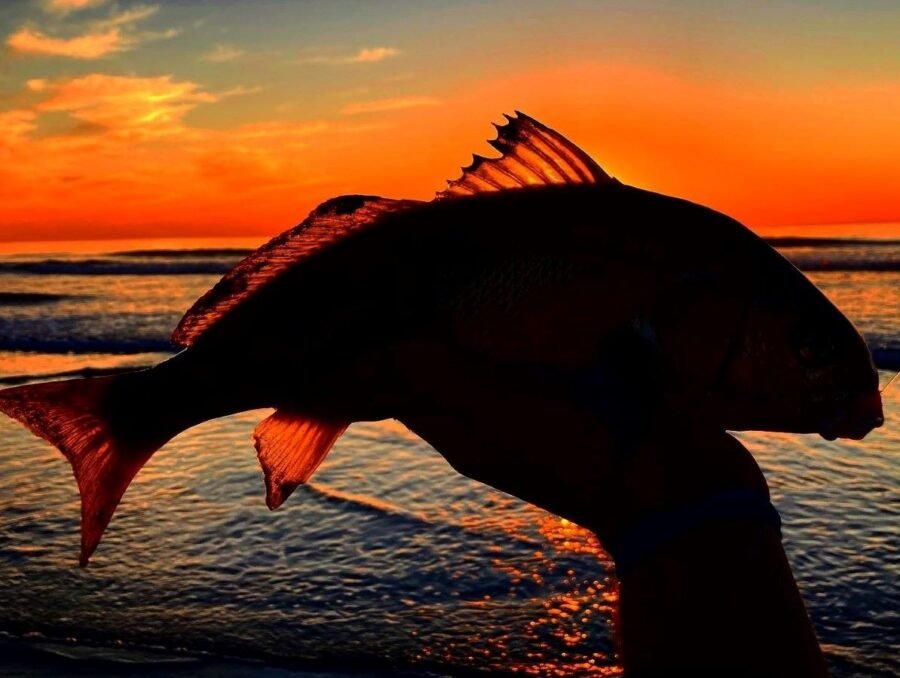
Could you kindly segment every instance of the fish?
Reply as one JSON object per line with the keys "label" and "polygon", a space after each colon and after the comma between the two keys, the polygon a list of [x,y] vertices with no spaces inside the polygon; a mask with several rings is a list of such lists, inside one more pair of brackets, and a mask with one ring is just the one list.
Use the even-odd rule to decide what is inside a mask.
{"label": "fish", "polygon": [[182,431],[210,419],[259,408],[275,409],[254,430],[254,443],[265,481],[267,506],[277,509],[300,484],[308,481],[350,423],[395,418],[423,436],[463,472],[505,486],[514,456],[488,474],[489,455],[467,460],[465,438],[431,424],[454,421],[454,411],[476,401],[490,414],[490,399],[472,397],[473,382],[457,383],[449,366],[457,359],[490,377],[497,398],[514,399],[517,391],[546,394],[548,429],[592,423],[599,451],[625,449],[659,414],[712,429],[803,432],[860,439],[884,422],[876,372],[869,350],[854,326],[804,275],[745,226],[711,208],[621,183],[561,133],[518,111],[497,125],[496,158],[478,156],[430,202],[352,194],[325,201],[297,226],[282,233],[241,261],[187,311],[171,337],[181,352],[149,368],[105,376],[22,385],[0,391],[0,409],[58,448],[71,463],[81,497],[81,565],[87,565],[131,480],[157,450]]}

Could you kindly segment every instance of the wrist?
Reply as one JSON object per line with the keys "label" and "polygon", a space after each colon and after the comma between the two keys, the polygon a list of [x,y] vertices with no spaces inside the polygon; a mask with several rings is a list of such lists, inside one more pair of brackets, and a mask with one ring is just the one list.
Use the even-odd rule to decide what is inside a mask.
{"label": "wrist", "polygon": [[739,504],[734,497],[758,497],[760,505],[768,503],[769,495],[766,480],[752,456],[737,440],[723,431],[701,432],[680,430],[676,427],[659,427],[656,433],[650,432],[640,445],[622,455],[610,494],[604,500],[610,504],[608,508],[596,512],[597,521],[591,526],[603,544],[612,544],[630,529],[644,522],[671,512],[691,512],[690,507],[701,507],[713,497],[733,497],[724,503]]}
{"label": "wrist", "polygon": [[609,538],[605,545],[616,565],[617,575],[620,579],[635,566],[664,552],[671,545],[685,538],[693,538],[705,531],[719,529],[723,524],[733,531],[737,528],[744,532],[761,529],[781,537],[781,521],[780,516],[767,497],[757,489],[745,488],[732,488],[714,492],[690,502],[674,505],[647,516]]}

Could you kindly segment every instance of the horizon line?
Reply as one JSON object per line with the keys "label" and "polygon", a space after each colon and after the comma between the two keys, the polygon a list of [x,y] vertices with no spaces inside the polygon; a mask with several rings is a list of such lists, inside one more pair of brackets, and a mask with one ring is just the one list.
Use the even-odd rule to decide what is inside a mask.
{"label": "horizon line", "polygon": [[[235,233],[229,235],[189,234],[152,235],[148,234],[112,234],[101,236],[49,238],[42,237],[23,239],[8,239],[0,235],[0,244],[8,244],[82,242],[143,241],[190,240],[196,241],[205,240],[244,240],[274,237],[283,231],[267,233],[255,233],[251,232]],[[900,238],[900,218],[888,220],[873,220],[822,222],[792,223],[755,227],[743,224],[760,237],[795,237],[791,234],[772,232],[788,229],[811,229],[816,227],[830,229],[858,226],[872,227],[883,226],[898,226],[897,235],[882,238],[875,236],[834,236],[840,239],[890,240]],[[822,238],[821,234],[797,234],[798,237]]]}

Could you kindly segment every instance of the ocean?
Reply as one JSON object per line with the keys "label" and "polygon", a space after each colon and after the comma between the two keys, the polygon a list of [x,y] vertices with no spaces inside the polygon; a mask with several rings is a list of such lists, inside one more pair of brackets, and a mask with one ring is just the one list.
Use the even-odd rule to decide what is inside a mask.
{"label": "ocean", "polygon": [[[0,417],[0,672],[8,675],[138,672],[142,675],[463,675],[485,670],[536,675],[619,675],[612,642],[612,614],[618,600],[611,562],[590,533],[564,520],[456,474],[437,453],[395,421],[352,425],[309,484],[299,488],[280,511],[268,512],[250,431],[268,412],[258,410],[207,423],[178,436],[151,459],[128,491],[88,569],[77,568],[79,503],[70,468],[59,453],[8,418]],[[900,442],[900,379],[884,392],[886,424],[861,442],[827,441],[815,435],[738,434],[763,466],[783,520],[786,551],[835,676],[900,676]],[[210,249],[186,244],[82,243],[75,254],[67,244],[10,248],[0,255],[0,386],[151,364],[172,354],[167,338],[186,308],[244,253],[245,243],[223,242]],[[900,242],[779,240],[775,242],[860,328],[874,352],[885,385],[900,367]],[[702,654],[703,638],[686,654]]]}

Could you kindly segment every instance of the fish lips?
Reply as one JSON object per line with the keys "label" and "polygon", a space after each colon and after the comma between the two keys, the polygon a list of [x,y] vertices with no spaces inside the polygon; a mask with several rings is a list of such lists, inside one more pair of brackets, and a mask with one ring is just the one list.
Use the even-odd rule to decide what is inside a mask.
{"label": "fish lips", "polygon": [[838,438],[861,440],[867,436],[871,431],[883,425],[884,418],[880,393],[876,392],[864,394],[851,401],[850,405],[833,417],[829,417],[822,425],[819,432],[824,439],[832,441]]}

